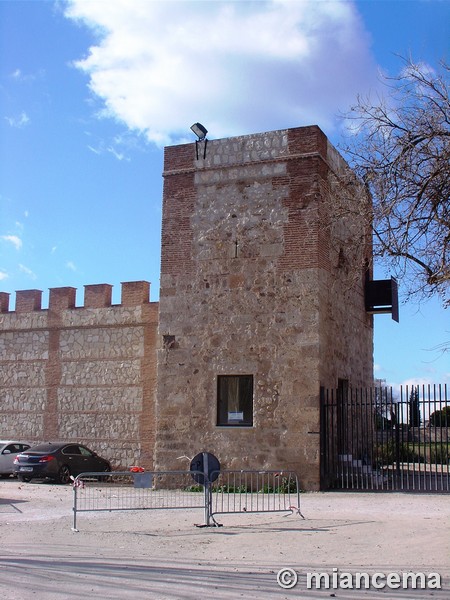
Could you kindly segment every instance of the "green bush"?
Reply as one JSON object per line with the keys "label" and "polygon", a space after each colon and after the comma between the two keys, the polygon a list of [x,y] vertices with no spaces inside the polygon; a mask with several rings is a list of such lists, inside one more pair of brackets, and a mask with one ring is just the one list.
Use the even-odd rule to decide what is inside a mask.
{"label": "green bush", "polygon": [[435,464],[450,465],[450,448],[449,444],[443,443],[439,443],[441,444],[432,445],[430,449],[430,463]]}
{"label": "green bush", "polygon": [[424,462],[424,457],[420,456],[419,453],[408,444],[403,442],[399,444],[398,453],[397,457],[397,448],[395,440],[389,440],[388,442],[377,446],[374,458],[374,467],[391,465],[396,462],[397,458],[402,462]]}
{"label": "green bush", "polygon": [[279,482],[279,484],[274,486],[267,484],[261,488],[260,493],[293,493],[297,492],[297,484],[296,479],[289,477],[283,477]]}
{"label": "green bush", "polygon": [[247,493],[250,491],[246,485],[243,485],[235,486],[227,484],[222,484],[224,485],[217,486],[214,490],[215,492],[228,493],[237,493],[241,494],[243,493]]}
{"label": "green bush", "polygon": [[194,485],[192,485],[185,488],[185,491],[190,492],[200,492],[204,489],[202,485],[198,484]]}
{"label": "green bush", "polygon": [[[259,489],[257,493],[293,493],[297,491],[297,484],[295,478],[287,477],[283,477],[278,480],[275,480],[275,485],[266,484]],[[231,493],[242,494],[249,493],[252,491],[250,487],[244,484],[238,485],[223,484],[214,488],[213,492],[226,493]]]}
{"label": "green bush", "polygon": [[429,421],[431,426],[438,427],[450,427],[450,406],[445,406],[445,407],[432,413]]}

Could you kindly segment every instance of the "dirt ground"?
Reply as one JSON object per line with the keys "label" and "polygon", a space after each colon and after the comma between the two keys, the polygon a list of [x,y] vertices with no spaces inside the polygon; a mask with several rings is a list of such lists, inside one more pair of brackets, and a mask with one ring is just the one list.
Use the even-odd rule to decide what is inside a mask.
{"label": "dirt ground", "polygon": [[[219,515],[223,528],[196,528],[195,523],[203,523],[203,511],[198,509],[79,514],[77,521],[79,532],[72,531],[72,487],[46,483],[21,483],[13,479],[0,481],[0,599],[5,600],[54,600],[92,598],[117,600],[154,598],[159,600],[259,598],[273,598],[404,599],[429,598],[450,600],[450,497],[446,495],[389,493],[354,493],[338,492],[301,494],[304,519],[294,514],[286,516],[279,513]],[[308,572],[327,572],[331,577],[334,573],[379,572],[384,574],[405,572],[440,573],[442,589],[307,589],[306,576]],[[282,589],[277,582],[277,572],[286,567],[293,569],[298,576],[298,583],[291,589]]]}

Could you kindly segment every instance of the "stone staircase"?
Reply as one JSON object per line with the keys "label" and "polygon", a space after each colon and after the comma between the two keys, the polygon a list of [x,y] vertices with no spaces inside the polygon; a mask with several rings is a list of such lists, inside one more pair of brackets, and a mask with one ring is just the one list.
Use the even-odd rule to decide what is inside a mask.
{"label": "stone staircase", "polygon": [[343,488],[364,489],[382,489],[386,487],[387,479],[387,475],[374,469],[371,464],[366,464],[367,460],[357,458],[353,458],[353,454],[340,454],[338,457],[338,469],[337,478]]}

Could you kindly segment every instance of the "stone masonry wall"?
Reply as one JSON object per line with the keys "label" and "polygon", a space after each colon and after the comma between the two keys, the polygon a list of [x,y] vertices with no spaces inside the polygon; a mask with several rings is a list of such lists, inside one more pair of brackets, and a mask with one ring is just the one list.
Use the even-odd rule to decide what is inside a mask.
{"label": "stone masonry wall", "polygon": [[35,289],[16,293],[16,311],[9,311],[6,295],[2,294],[0,321],[0,438],[28,440],[34,442],[53,440],[71,440],[84,443],[111,460],[116,468],[138,463],[149,468],[153,467],[154,431],[154,402],[156,371],[155,356],[158,304],[149,302],[149,284],[145,282],[122,283],[122,301],[120,305],[111,305],[111,286],[105,284],[86,286],[84,307],[75,307],[75,288],[51,288],[48,311],[41,309],[41,292]]}
{"label": "stone masonry wall", "polygon": [[[205,160],[202,148],[197,160],[194,144],[166,148],[163,208],[162,253],[158,357],[156,467],[160,469],[182,468],[178,458],[206,450],[216,455],[224,468],[271,469],[295,469],[305,489],[319,488],[319,386],[336,385],[338,377],[368,383],[371,377],[372,326],[364,311],[362,289],[347,290],[344,298],[336,294],[336,285],[345,290],[334,265],[329,241],[321,230],[318,216],[330,173],[328,140],[316,126],[208,142]],[[217,376],[249,374],[254,376],[253,427],[217,427]]]}

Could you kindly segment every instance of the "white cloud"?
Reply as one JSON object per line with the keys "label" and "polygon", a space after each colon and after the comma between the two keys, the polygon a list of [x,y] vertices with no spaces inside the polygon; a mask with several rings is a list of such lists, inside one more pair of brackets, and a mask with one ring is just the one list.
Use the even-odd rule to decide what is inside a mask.
{"label": "white cloud", "polygon": [[75,271],[73,272],[77,271],[77,268],[75,264],[71,261],[67,261],[65,266],[70,270]]}
{"label": "white cloud", "polygon": [[98,155],[101,154],[101,151],[89,145],[88,144],[88,149],[94,153]]}
{"label": "white cloud", "polygon": [[0,281],[7,279],[9,277],[8,273],[7,273],[4,271],[0,270]]}
{"label": "white cloud", "polygon": [[12,235],[2,235],[1,238],[2,239],[14,245],[16,249],[16,250],[20,250],[22,246],[22,241],[18,236]]}
{"label": "white cloud", "polygon": [[129,161],[129,160],[123,153],[119,152],[113,147],[108,147],[107,151],[111,154],[118,160],[120,161],[125,160]]}
{"label": "white cloud", "polygon": [[126,161],[130,161],[129,157],[127,157],[124,153],[119,151],[118,149],[113,146],[106,146],[102,141],[97,148],[90,145],[87,146],[90,151],[97,155],[101,155],[106,153],[111,154],[119,161],[125,160]]}
{"label": "white cloud", "polygon": [[13,79],[17,82],[22,83],[26,83],[33,82],[44,77],[45,77],[45,72],[42,68],[33,73],[25,74],[20,68],[16,68],[10,75],[12,79]]}
{"label": "white cloud", "polygon": [[5,117],[5,119],[10,126],[16,128],[21,128],[27,125],[30,121],[28,115],[24,112],[23,111],[20,115],[12,117]]}
{"label": "white cloud", "polygon": [[30,269],[22,264],[19,264],[19,270],[29,276],[32,280],[36,280],[37,279],[37,275]]}
{"label": "white cloud", "polygon": [[145,0],[111,0],[107,3],[71,0],[65,15],[95,29],[100,40],[76,65],[90,76],[90,89],[103,103],[102,115],[117,119],[133,130],[144,132],[149,140],[161,145],[179,140],[198,119],[209,129],[212,138],[278,128],[318,124],[328,131],[333,127],[336,113],[348,107],[358,92],[363,92],[376,77],[376,70],[369,51],[370,42],[353,2],[319,2],[315,0],[273,0],[266,2],[203,2],[179,1],[149,2]]}

